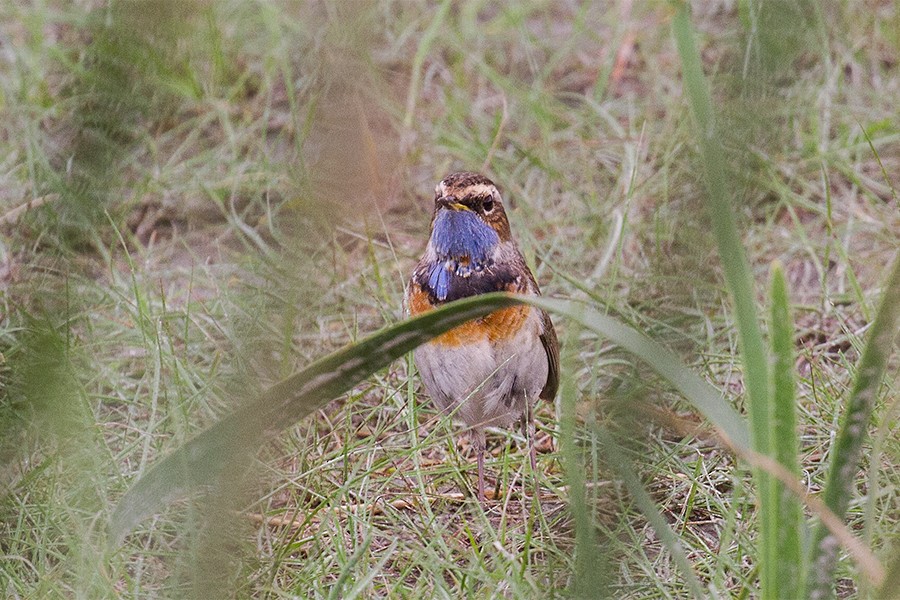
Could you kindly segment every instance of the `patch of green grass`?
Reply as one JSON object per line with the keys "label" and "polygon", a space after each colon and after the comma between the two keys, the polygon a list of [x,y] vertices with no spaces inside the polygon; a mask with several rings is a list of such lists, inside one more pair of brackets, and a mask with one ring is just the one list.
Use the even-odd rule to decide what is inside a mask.
{"label": "patch of green grass", "polygon": [[[0,594],[11,597],[232,596],[249,597],[555,597],[577,588],[579,532],[586,530],[604,560],[593,581],[611,597],[693,597],[669,546],[662,542],[607,457],[600,432],[627,439],[618,448],[673,533],[698,580],[711,596],[756,597],[759,593],[759,519],[749,469],[716,442],[686,402],[637,357],[559,317],[574,418],[571,438],[559,440],[554,406],[539,409],[539,430],[556,438],[557,449],[539,456],[540,503],[535,501],[523,439],[514,431],[491,432],[488,473],[512,493],[484,514],[470,496],[474,464],[456,444],[460,428],[435,414],[407,361],[400,360],[268,442],[240,476],[144,521],[121,547],[107,548],[107,524],[126,490],[162,458],[272,384],[342,346],[403,318],[402,288],[426,241],[432,186],[450,169],[482,170],[502,187],[517,237],[547,296],[582,298],[672,350],[746,415],[743,367],[711,226],[703,213],[704,183],[667,5],[450,2],[445,14],[408,3],[254,5],[218,2],[191,13],[165,5],[159,21],[136,28],[127,10],[56,3],[0,7],[0,564]],[[692,19],[724,146],[726,183],[756,290],[766,290],[772,260],[783,263],[795,329],[797,418],[802,482],[815,494],[825,486],[833,444],[896,245],[898,148],[895,8],[889,3],[828,5],[804,16],[803,37],[768,45],[766,3],[747,1],[722,11],[696,6]],[[900,475],[895,358],[881,387],[847,511],[848,524],[885,565],[897,553]],[[838,596],[859,598],[870,592],[851,559],[838,561]],[[573,519],[572,464],[583,487],[583,512]],[[117,43],[147,59],[121,63]],[[92,118],[100,133],[85,142],[85,119]],[[791,57],[773,68],[769,50]],[[758,315],[768,301],[749,297]],[[95,197],[90,212],[75,207]]]}

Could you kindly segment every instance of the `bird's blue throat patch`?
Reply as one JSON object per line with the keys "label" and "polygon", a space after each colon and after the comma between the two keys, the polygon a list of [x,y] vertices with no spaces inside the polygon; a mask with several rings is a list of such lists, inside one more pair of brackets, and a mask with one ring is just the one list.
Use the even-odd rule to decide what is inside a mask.
{"label": "bird's blue throat patch", "polygon": [[499,242],[499,237],[495,230],[485,223],[473,212],[466,210],[441,209],[435,220],[431,237],[431,241],[439,260],[429,270],[428,284],[439,301],[446,301],[454,277],[466,278],[473,274],[481,271],[490,265],[490,255]]}

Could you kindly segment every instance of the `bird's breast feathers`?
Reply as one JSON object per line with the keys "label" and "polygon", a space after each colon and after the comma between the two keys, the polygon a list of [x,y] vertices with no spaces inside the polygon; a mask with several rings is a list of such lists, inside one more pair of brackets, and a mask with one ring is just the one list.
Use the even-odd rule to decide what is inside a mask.
{"label": "bird's breast feathers", "polygon": [[[440,295],[432,284],[435,267],[443,264],[433,250],[429,249],[415,270],[407,291],[407,307],[411,315],[417,315],[450,301],[480,294],[499,291],[527,295],[538,295],[537,288],[518,250],[512,244],[500,243],[488,258],[490,264],[482,269],[462,275],[448,270],[446,294]],[[523,305],[501,309],[481,318],[470,321],[434,339],[432,343],[444,346],[455,346],[485,341],[496,343],[515,338],[529,320],[535,323],[536,319],[528,319],[536,309]]]}
{"label": "bird's breast feathers", "polygon": [[[469,321],[435,338],[432,343],[441,346],[448,346],[453,347],[485,341],[496,343],[510,340],[516,337],[531,315],[532,307],[524,305],[519,305],[495,311],[483,317]],[[432,301],[430,293],[423,289],[421,285],[413,281],[407,293],[407,304],[411,317],[431,310],[438,305]]]}
{"label": "bird's breast feathers", "polygon": [[488,273],[487,277],[469,279],[491,269],[495,262],[495,256],[500,248],[500,240],[497,232],[470,210],[440,210],[434,219],[428,251],[428,264],[426,273],[427,287],[433,294],[436,300],[441,302],[479,293],[485,290],[471,289],[471,284],[477,279],[483,288],[484,284],[493,285],[498,273]]}

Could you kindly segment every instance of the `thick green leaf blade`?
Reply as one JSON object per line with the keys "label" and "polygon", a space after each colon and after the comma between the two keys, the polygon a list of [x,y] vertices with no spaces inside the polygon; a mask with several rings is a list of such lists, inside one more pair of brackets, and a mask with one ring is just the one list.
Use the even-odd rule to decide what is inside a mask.
{"label": "thick green leaf blade", "polygon": [[132,486],[121,500],[112,516],[109,529],[111,543],[118,545],[140,521],[196,488],[217,483],[223,471],[234,458],[256,452],[265,436],[287,428],[328,401],[347,391],[373,373],[428,340],[456,326],[497,309],[517,304],[519,300],[515,297],[503,294],[487,294],[462,300],[384,329],[360,341],[321,359],[300,372],[278,383],[249,403],[223,419],[158,462]]}
{"label": "thick green leaf blade", "polygon": [[[798,458],[799,447],[796,426],[796,409],[794,367],[793,323],[790,312],[786,279],[779,263],[773,266],[771,280],[770,340],[774,359],[770,398],[773,403],[772,442],[776,460],[796,479],[800,478]],[[761,539],[761,550],[766,553],[770,562],[775,565],[775,576],[779,586],[779,596],[786,598],[799,597],[803,587],[802,578],[804,574],[801,544],[802,507],[798,498],[777,479],[773,478],[771,494],[772,512],[771,531],[775,538]]]}
{"label": "thick green leaf blade", "polygon": [[160,461],[126,493],[113,515],[110,526],[110,540],[117,544],[141,521],[173,500],[184,496],[195,488],[216,483],[231,457],[243,452],[254,453],[265,433],[275,433],[291,425],[331,399],[345,392],[374,372],[415,347],[459,324],[497,309],[526,302],[573,320],[642,358],[684,395],[719,431],[737,449],[749,449],[749,434],[742,418],[714,388],[681,363],[677,356],[642,334],[610,317],[571,301],[490,294],[460,301],[381,331],[366,339],[324,358],[271,388],[255,400],[222,420]]}
{"label": "thick green leaf blade", "polygon": [[749,408],[754,449],[762,454],[769,454],[769,407],[766,399],[768,392],[768,366],[765,347],[757,318],[752,278],[731,207],[727,191],[723,149],[716,135],[710,92],[704,76],[689,17],[689,4],[680,2],[672,25],[683,67],[683,78],[691,109],[696,122],[707,188],[707,206],[726,280],[733,301],[744,366],[744,378],[749,398]]}
{"label": "thick green leaf blade", "polygon": [[[895,259],[883,295],[880,307],[868,334],[868,338],[861,357],[853,386],[831,454],[832,458],[822,498],[825,503],[839,518],[843,519],[853,493],[855,478],[861,462],[863,447],[881,381],[897,334],[900,317],[900,254]],[[814,533],[807,578],[809,588],[806,596],[812,598],[824,598],[833,596],[833,576],[839,545],[824,525],[820,523]]]}
{"label": "thick green leaf blade", "polygon": [[643,334],[611,317],[574,301],[540,298],[527,298],[526,302],[572,320],[616,344],[640,358],[676,388],[690,404],[708,419],[726,441],[737,449],[746,452],[750,450],[750,435],[744,419],[716,389],[683,364],[677,355]]}

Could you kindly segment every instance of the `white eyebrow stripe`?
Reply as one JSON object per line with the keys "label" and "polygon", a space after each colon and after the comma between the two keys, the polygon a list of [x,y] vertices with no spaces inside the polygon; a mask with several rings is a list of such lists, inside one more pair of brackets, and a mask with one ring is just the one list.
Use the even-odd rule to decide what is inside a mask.
{"label": "white eyebrow stripe", "polygon": [[465,189],[468,195],[476,196],[493,195],[495,187],[491,185],[481,184],[477,184],[469,186]]}
{"label": "white eyebrow stripe", "polygon": [[[456,190],[455,193],[458,197],[478,197],[490,195],[499,200],[499,193],[497,191],[495,186],[487,184],[474,184],[464,188]],[[439,185],[438,196],[447,196],[449,191],[445,184],[442,181]]]}

